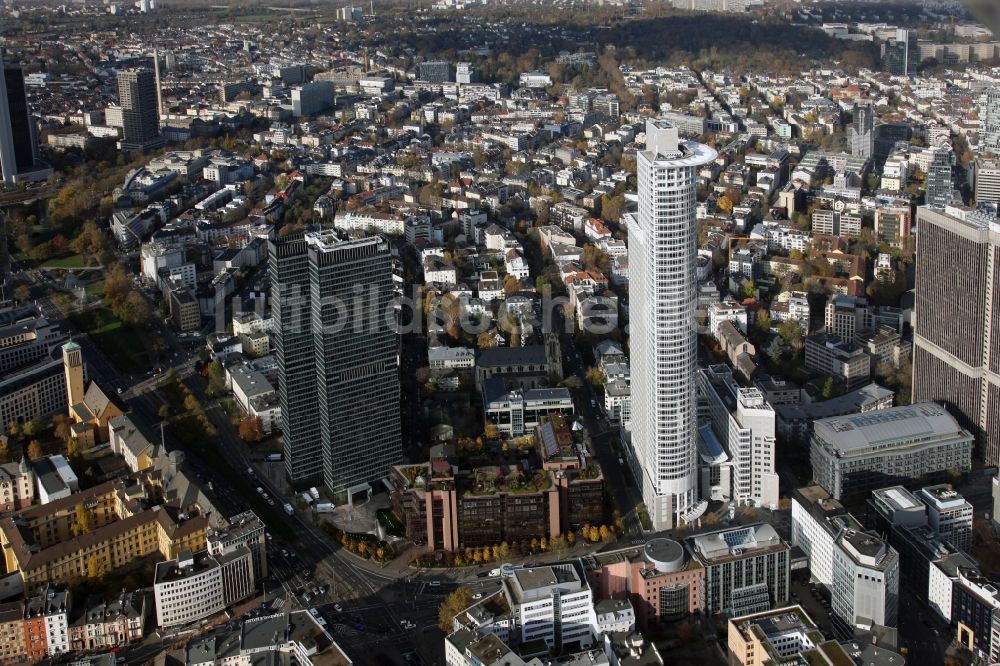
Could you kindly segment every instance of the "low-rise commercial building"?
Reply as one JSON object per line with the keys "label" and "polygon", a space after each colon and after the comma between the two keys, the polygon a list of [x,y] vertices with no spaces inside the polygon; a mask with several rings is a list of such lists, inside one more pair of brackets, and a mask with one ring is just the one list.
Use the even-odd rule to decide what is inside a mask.
{"label": "low-rise commercial building", "polygon": [[722,612],[732,616],[764,611],[774,606],[787,603],[789,591],[790,561],[790,549],[770,524],[755,524],[697,535],[686,539],[686,546],[705,571],[705,611],[709,613]]}
{"label": "low-rise commercial building", "polygon": [[536,445],[543,468],[534,469],[504,465],[480,467],[469,470],[456,469],[448,460],[437,458],[419,465],[399,465],[391,469],[390,480],[395,487],[391,494],[394,508],[405,522],[407,536],[428,551],[454,551],[534,538],[551,538],[580,528],[584,523],[599,524],[604,521],[604,478],[596,462],[558,418],[553,418],[536,429]]}
{"label": "low-rise commercial building", "polygon": [[927,523],[940,538],[950,543],[959,550],[968,552],[972,542],[973,520],[974,507],[948,484],[923,487],[915,496],[927,506]]}
{"label": "low-rise commercial building", "polygon": [[874,489],[952,470],[967,471],[971,468],[973,437],[938,403],[920,403],[913,405],[880,410],[866,414],[823,419],[815,423],[810,446],[810,457],[814,479],[837,499],[867,494]]}
{"label": "low-rise commercial building", "polygon": [[213,556],[207,550],[196,553],[184,551],[175,559],[159,563],[156,568],[153,588],[157,626],[164,628],[188,624],[221,612],[228,606],[251,595],[255,586],[252,559],[249,549],[242,547],[227,554]]}
{"label": "low-rise commercial building", "polygon": [[570,391],[564,387],[523,389],[511,388],[505,379],[500,377],[493,377],[483,381],[482,386],[483,407],[485,419],[496,426],[499,431],[508,437],[517,437],[529,432],[546,418],[558,414],[571,416],[574,412],[574,403]]}
{"label": "low-rise commercial building", "polygon": [[655,538],[638,547],[634,546],[615,551],[595,553],[582,559],[585,575],[597,598],[606,599],[628,599],[634,609],[636,621],[640,628],[648,630],[660,624],[670,624],[704,610],[705,569],[679,542],[664,538]]}

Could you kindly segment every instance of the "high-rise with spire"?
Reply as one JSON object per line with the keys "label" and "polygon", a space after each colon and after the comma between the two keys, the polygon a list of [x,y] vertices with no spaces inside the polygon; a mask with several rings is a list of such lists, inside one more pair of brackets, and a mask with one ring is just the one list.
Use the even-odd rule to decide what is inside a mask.
{"label": "high-rise with spire", "polygon": [[655,529],[668,529],[697,518],[705,507],[698,500],[696,456],[697,416],[696,391],[697,334],[695,324],[696,294],[696,186],[699,168],[717,158],[715,150],[693,141],[680,141],[677,127],[666,120],[647,120],[645,149],[637,153],[639,212],[628,219],[630,280],[630,339],[632,374],[632,421],[630,463],[636,478],[641,480],[643,498]]}

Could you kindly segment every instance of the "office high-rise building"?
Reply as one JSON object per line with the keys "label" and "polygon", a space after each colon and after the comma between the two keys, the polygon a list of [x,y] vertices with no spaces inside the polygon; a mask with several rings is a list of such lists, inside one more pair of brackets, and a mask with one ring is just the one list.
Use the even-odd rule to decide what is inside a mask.
{"label": "office high-rise building", "polygon": [[974,198],[977,204],[988,203],[1000,204],[1000,160],[993,158],[980,158],[975,160],[973,170],[973,176]]}
{"label": "office high-rise building", "polygon": [[392,322],[390,300],[394,295],[388,242],[378,236],[347,242],[329,231],[289,237],[272,241],[270,265],[275,304],[276,343],[281,380],[280,391],[287,471],[293,483],[300,486],[316,483],[319,478],[338,502],[347,499],[350,493],[368,488],[365,484],[382,478],[401,456],[401,435],[399,415],[398,338]]}
{"label": "office high-rise building", "polygon": [[144,68],[122,70],[118,75],[118,88],[123,120],[123,133],[122,148],[126,150],[145,150],[164,145],[164,140],[160,133],[157,103],[158,98],[154,73]]}
{"label": "office high-rise building", "polygon": [[298,117],[310,116],[327,110],[335,105],[335,86],[333,81],[318,80],[295,87],[291,90],[292,112],[293,116]]}
{"label": "office high-rise building", "polygon": [[858,157],[871,158],[874,152],[874,114],[871,104],[855,104],[853,112],[853,126],[850,133],[851,154]]}
{"label": "office high-rise building", "polygon": [[52,171],[46,165],[38,163],[38,150],[36,129],[30,113],[25,89],[23,73],[20,67],[5,65],[0,60],[0,67],[3,73],[3,84],[0,88],[0,107],[4,112],[0,114],[0,168],[4,182],[10,184],[25,180],[44,180]]}
{"label": "office high-rise building", "polygon": [[954,189],[953,184],[952,169],[954,162],[954,154],[949,145],[931,148],[934,154],[927,171],[926,178],[926,193],[925,202],[927,206],[940,209],[946,207],[951,203]]}
{"label": "office high-rise building", "polygon": [[697,142],[679,140],[677,127],[664,119],[647,121],[645,150],[638,152],[638,214],[630,216],[629,262],[632,273],[631,359],[632,363],[632,422],[630,462],[636,477],[640,479],[644,499],[655,529],[669,529],[681,522],[696,519],[705,508],[697,499],[696,432],[697,422],[695,373],[697,360],[695,319],[696,295],[696,184],[700,167],[714,160],[717,152]]}
{"label": "office high-rise building", "polygon": [[274,324],[274,339],[280,377],[279,392],[282,414],[282,427],[286,473],[295,486],[305,486],[322,483],[323,456],[319,425],[319,411],[316,403],[317,381],[310,309],[310,271],[306,241],[300,233],[278,238],[269,244],[269,274],[272,286],[272,316]]}
{"label": "office high-rise building", "polygon": [[449,61],[425,61],[417,65],[418,75],[418,80],[433,83],[443,83],[452,81],[454,79],[452,65]]}
{"label": "office high-rise building", "polygon": [[916,30],[897,29],[895,38],[886,41],[883,45],[884,70],[896,76],[905,76],[915,73],[916,67],[920,60],[920,55]]}
{"label": "office high-rise building", "polygon": [[778,477],[774,470],[775,412],[758,388],[740,388],[727,366],[716,365],[698,371],[697,379],[701,404],[714,433],[729,455],[732,467],[732,486],[731,497],[739,504],[766,507],[776,507],[779,499]]}
{"label": "office high-rise building", "polygon": [[458,62],[456,68],[456,82],[464,84],[477,83],[479,79],[478,72],[471,62]]}
{"label": "office high-rise building", "polygon": [[991,87],[983,92],[980,97],[978,114],[980,122],[979,143],[978,148],[982,151],[986,151],[994,153],[1000,153],[1000,87]]}
{"label": "office high-rise building", "polygon": [[1000,317],[1000,223],[993,214],[954,207],[939,211],[921,207],[918,211],[918,228],[916,260],[916,297],[914,315],[913,403],[931,400],[943,403],[962,426],[975,435],[979,454],[990,465],[1000,464]]}

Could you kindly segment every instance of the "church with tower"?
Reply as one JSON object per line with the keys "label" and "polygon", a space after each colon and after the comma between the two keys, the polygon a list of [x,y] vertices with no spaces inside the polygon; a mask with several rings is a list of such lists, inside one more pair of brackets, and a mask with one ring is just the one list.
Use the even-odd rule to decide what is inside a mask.
{"label": "church with tower", "polygon": [[123,409],[94,381],[86,381],[82,349],[78,343],[71,341],[62,346],[64,370],[67,390],[68,414],[73,421],[70,427],[71,437],[76,440],[82,451],[109,440],[109,422],[112,418],[123,415]]}

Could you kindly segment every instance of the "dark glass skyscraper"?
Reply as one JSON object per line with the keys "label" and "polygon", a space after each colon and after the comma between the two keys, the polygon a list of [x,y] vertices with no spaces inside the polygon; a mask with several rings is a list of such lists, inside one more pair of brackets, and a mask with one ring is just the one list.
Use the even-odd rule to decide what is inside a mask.
{"label": "dark glass skyscraper", "polygon": [[309,270],[307,244],[301,233],[271,241],[269,249],[269,271],[272,287],[272,315],[275,327],[275,344],[280,376],[279,394],[282,412],[282,425],[286,471],[291,481],[298,486],[322,483],[322,449],[319,431],[319,413],[316,402],[316,378],[314,345],[311,327]]}
{"label": "dark glass skyscraper", "polygon": [[330,493],[340,501],[369,482],[382,478],[401,457],[400,396],[397,358],[399,347],[391,303],[394,295],[388,242],[379,237],[343,241],[331,231],[296,236],[272,242],[270,262],[279,367],[282,373],[280,387],[286,466],[293,483],[299,486],[317,482],[319,475]]}
{"label": "dark glass skyscraper", "polygon": [[25,89],[23,73],[20,67],[3,65],[3,88],[0,92],[0,167],[4,182],[12,183],[20,177],[30,179],[44,179],[51,172],[46,166],[37,164],[38,160],[37,134],[31,116]]}
{"label": "dark glass skyscraper", "polygon": [[130,69],[118,72],[118,88],[123,120],[123,136],[122,147],[128,150],[142,150],[163,145],[164,141],[160,133],[156,83],[154,73],[147,69]]}
{"label": "dark glass skyscraper", "polygon": [[989,467],[1000,463],[1000,316],[1000,220],[985,211],[952,208],[942,211],[922,207],[918,209],[914,323],[913,402],[935,401],[943,403],[964,428],[976,435],[979,454]]}

